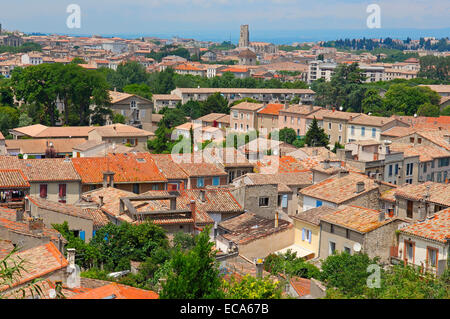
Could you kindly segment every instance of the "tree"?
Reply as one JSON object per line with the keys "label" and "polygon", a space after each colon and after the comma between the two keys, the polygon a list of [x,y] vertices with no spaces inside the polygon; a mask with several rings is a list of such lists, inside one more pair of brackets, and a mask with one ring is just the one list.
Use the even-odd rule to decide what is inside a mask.
{"label": "tree", "polygon": [[264,269],[274,275],[284,274],[290,277],[292,276],[296,276],[304,278],[319,278],[320,274],[319,269],[315,266],[307,262],[302,258],[297,257],[296,252],[291,252],[289,249],[286,253],[282,254],[271,254],[267,256],[264,262]]}
{"label": "tree", "polygon": [[228,106],[228,102],[224,96],[223,96],[218,92],[216,92],[208,97],[207,99],[201,106],[202,115],[204,115],[212,113],[220,113],[229,114],[230,110]]}
{"label": "tree", "polygon": [[366,113],[366,114],[370,112],[374,115],[386,115],[384,107],[383,98],[379,95],[378,90],[374,89],[369,89],[365,92],[364,97],[362,101],[362,112]]}
{"label": "tree", "polygon": [[440,111],[439,107],[428,102],[419,107],[417,111],[417,115],[419,116],[434,117],[439,117]]}
{"label": "tree", "polygon": [[333,153],[337,153],[337,150],[339,149],[343,149],[346,147],[338,142],[335,142],[334,147],[332,151]]}
{"label": "tree", "polygon": [[20,114],[19,119],[18,127],[22,127],[31,125],[32,123],[32,118],[27,115],[28,114],[24,112]]}
{"label": "tree", "polygon": [[19,122],[19,111],[14,107],[4,106],[6,107],[0,107],[0,132],[5,136],[9,135],[9,130],[18,126]]}
{"label": "tree", "polygon": [[325,282],[328,288],[336,288],[345,295],[352,297],[361,296],[364,292],[367,282],[367,277],[371,274],[367,271],[367,267],[372,264],[378,264],[378,258],[370,259],[367,254],[358,253],[351,255],[346,252],[342,252],[327,257],[322,264],[321,280]]}
{"label": "tree", "polygon": [[441,115],[446,116],[450,116],[450,105],[446,106],[441,112]]}
{"label": "tree", "polygon": [[225,298],[230,299],[280,299],[282,290],[279,283],[275,282],[268,277],[264,278],[256,278],[247,274],[246,276],[239,280],[236,280],[235,277],[231,277],[230,281],[224,281],[223,285],[225,293]]}
{"label": "tree", "polygon": [[146,84],[144,83],[140,83],[142,84],[129,84],[125,86],[124,86],[123,90],[125,93],[134,94],[139,96],[150,100],[152,99],[152,95],[150,87]]}
{"label": "tree", "polygon": [[126,119],[125,116],[119,113],[114,113],[113,116],[112,120],[114,124],[115,124],[119,123],[124,124],[126,123]]}
{"label": "tree", "polygon": [[180,250],[176,252],[171,262],[172,270],[168,275],[166,282],[162,284],[162,290],[160,294],[160,299],[198,299],[221,298],[225,295],[221,289],[222,283],[219,274],[219,270],[215,260],[215,252],[213,249],[214,243],[210,241],[209,237],[210,227],[206,227],[195,239],[195,247],[186,253]]}
{"label": "tree", "polygon": [[329,143],[329,139],[323,128],[319,127],[317,119],[316,120],[315,116],[306,134],[305,139],[305,144],[306,144],[311,147],[318,147],[320,146],[327,147]]}
{"label": "tree", "polygon": [[408,115],[413,115],[417,113],[419,106],[420,106],[426,103],[430,103],[434,105],[438,105],[440,98],[438,94],[427,87],[411,87],[406,84],[392,84],[389,88],[385,95],[384,101],[385,105],[385,108],[389,110],[393,113]]}
{"label": "tree", "polygon": [[173,128],[179,125],[186,123],[187,121],[185,114],[181,109],[177,108],[164,108],[163,111],[164,116],[158,124],[158,126],[164,125],[165,127],[169,128]]}
{"label": "tree", "polygon": [[112,72],[107,72],[107,79],[111,86],[111,88],[115,88],[121,92],[127,85],[134,84],[139,84],[146,83],[148,79],[148,74],[144,66],[139,63],[135,61],[130,61],[120,64],[117,68],[117,70]]}
{"label": "tree", "polygon": [[294,129],[285,127],[279,131],[279,137],[278,135],[279,140],[289,144],[293,144],[297,139],[297,135]]}
{"label": "tree", "polygon": [[450,81],[450,56],[442,57],[438,57],[430,55],[427,55],[420,58],[420,71],[418,74],[419,77],[425,77],[429,79],[435,79],[441,81]]}

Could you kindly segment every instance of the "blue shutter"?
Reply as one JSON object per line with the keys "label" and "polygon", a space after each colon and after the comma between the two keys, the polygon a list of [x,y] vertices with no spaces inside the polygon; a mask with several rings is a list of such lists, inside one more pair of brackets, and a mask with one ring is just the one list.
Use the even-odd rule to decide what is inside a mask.
{"label": "blue shutter", "polygon": [[282,196],[282,208],[287,208],[288,204],[288,196],[289,195],[285,194],[283,195]]}
{"label": "blue shutter", "polygon": [[93,230],[93,237],[95,237],[96,231],[97,230]]}
{"label": "blue shutter", "polygon": [[323,203],[321,202],[323,201],[317,200],[316,201],[316,207],[318,207],[322,206]]}
{"label": "blue shutter", "polygon": [[312,231],[308,230],[309,234],[309,243],[311,244],[312,235]]}
{"label": "blue shutter", "polygon": [[220,178],[218,177],[213,177],[213,186],[219,186],[220,184]]}
{"label": "blue shutter", "polygon": [[80,231],[79,234],[80,240],[81,238],[84,242],[85,240],[85,231]]}
{"label": "blue shutter", "polygon": [[303,228],[302,231],[302,241],[306,240],[305,239],[305,228]]}

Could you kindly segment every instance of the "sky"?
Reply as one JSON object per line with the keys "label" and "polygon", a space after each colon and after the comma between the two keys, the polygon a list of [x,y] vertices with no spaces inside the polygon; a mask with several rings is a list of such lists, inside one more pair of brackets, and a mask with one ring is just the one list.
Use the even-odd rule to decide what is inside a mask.
{"label": "sky", "polygon": [[[264,41],[271,40],[275,43],[299,41],[328,40],[354,36],[383,37],[387,36],[404,38],[408,36],[415,38],[422,36],[450,36],[450,0],[342,0],[336,1],[324,0],[143,0],[0,0],[0,21],[7,30],[18,30],[29,33],[33,32],[84,35],[113,35],[133,37],[141,36],[157,36],[166,37],[177,36],[216,41],[231,40],[237,43],[240,24],[250,24],[250,41]],[[65,11],[70,4],[76,4],[80,6],[81,29],[71,29],[67,27],[66,21],[70,14]],[[371,29],[367,27],[367,19],[370,14],[365,11],[370,3],[379,5],[381,28]]]}

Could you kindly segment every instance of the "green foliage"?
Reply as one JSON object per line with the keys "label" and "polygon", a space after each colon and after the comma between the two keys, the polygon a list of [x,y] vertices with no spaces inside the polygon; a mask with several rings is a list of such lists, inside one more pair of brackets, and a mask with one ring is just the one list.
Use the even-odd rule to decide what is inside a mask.
{"label": "green foliage", "polygon": [[339,149],[343,149],[346,147],[338,142],[335,142],[334,147],[332,151],[333,153],[337,153],[337,150]]}
{"label": "green foliage", "polygon": [[450,116],[450,105],[446,106],[441,112],[441,115],[446,116]]}
{"label": "green foliage", "polygon": [[166,46],[161,49],[161,50],[157,52],[153,51],[149,54],[147,54],[147,58],[152,58],[159,62],[161,62],[162,58],[163,58],[167,56],[173,55],[177,56],[182,57],[188,60],[190,59],[190,55],[189,51],[185,48],[181,48],[181,47],[177,48],[173,46]]}
{"label": "green foliage", "polygon": [[343,252],[328,256],[326,260],[322,263],[320,279],[326,283],[327,287],[331,288],[332,287],[336,288],[343,294],[352,297],[356,297],[362,295],[367,284],[367,279],[369,275],[367,271],[367,267],[373,264],[377,264],[378,260],[377,258],[372,259],[367,256],[367,254],[362,254],[358,253],[350,256],[347,252]]}
{"label": "green foliage", "polygon": [[379,93],[377,89],[369,89],[365,92],[364,97],[362,101],[362,112],[366,114],[370,112],[374,115],[380,115],[384,114],[385,109],[384,106],[383,98],[379,95]]}
{"label": "green foliage", "polygon": [[312,121],[308,130],[305,136],[305,144],[306,144],[311,147],[318,147],[320,146],[327,147],[329,143],[329,139],[323,128],[319,127],[317,119],[314,117],[313,121]]}
{"label": "green foliage", "polygon": [[209,50],[221,50],[219,51],[226,50],[231,50],[236,48],[236,46],[229,41],[224,41],[220,44],[214,44],[211,46],[210,46]]}
{"label": "green foliage", "polygon": [[75,64],[87,64],[87,62],[83,59],[79,57],[75,57],[75,59],[74,57],[70,63]]}
{"label": "green foliage", "polygon": [[119,123],[124,124],[126,123],[126,119],[125,116],[119,113],[114,113],[112,118],[112,122],[115,124]]}
{"label": "green foliage", "polygon": [[180,231],[175,234],[173,240],[173,246],[181,249],[186,250],[192,249],[195,245],[195,238],[193,235],[185,233]]}
{"label": "green foliage", "polygon": [[0,107],[0,131],[5,137],[9,135],[9,129],[11,129],[17,127],[19,123],[19,112],[15,107],[3,106],[5,107]]}
{"label": "green foliage", "polygon": [[431,55],[427,55],[420,58],[420,71],[417,76],[424,77],[430,79],[434,79],[446,82],[450,81],[450,56],[442,57],[438,57]]}
{"label": "green foliage", "polygon": [[178,108],[163,108],[161,113],[165,115],[163,117],[161,120],[158,124],[159,127],[164,126],[168,128],[173,128],[177,126],[187,122],[187,120],[185,114],[182,109]]}
{"label": "green foliage", "polygon": [[407,115],[414,115],[418,110],[419,106],[428,103],[435,105],[439,104],[440,98],[438,94],[427,87],[411,87],[405,84],[395,84],[391,86],[387,92],[386,92],[384,100],[385,108],[387,110],[392,114],[401,113]]}
{"label": "green foliage", "polygon": [[280,299],[282,290],[280,284],[275,282],[268,277],[264,278],[256,278],[249,275],[245,275],[241,280],[237,280],[233,277],[228,281],[224,281],[223,285],[226,299]]}
{"label": "green foliage", "polygon": [[123,92],[131,94],[134,94],[139,96],[150,100],[152,99],[152,95],[150,87],[147,84],[143,83],[139,84],[135,83],[133,84],[129,84],[123,87]]}
{"label": "green foliage", "polygon": [[25,53],[33,51],[42,51],[42,48],[40,44],[32,42],[27,42],[18,47],[7,46],[1,45],[0,48],[0,53],[6,53],[4,52],[15,53]]}
{"label": "green foliage", "polygon": [[432,103],[427,102],[419,107],[417,111],[417,115],[419,116],[434,117],[439,117],[440,111],[439,106],[431,104]]}
{"label": "green foliage", "polygon": [[32,118],[27,115],[25,112],[20,114],[19,119],[18,127],[22,127],[31,125],[32,123]]}
{"label": "green foliage", "polygon": [[215,260],[215,253],[212,248],[215,244],[209,240],[209,235],[210,227],[206,227],[195,239],[195,247],[188,252],[176,251],[171,261],[172,271],[168,274],[166,282],[162,284],[162,290],[160,296],[161,299],[198,299],[221,298],[225,295],[221,289],[222,283],[219,274],[219,270]]}
{"label": "green foliage", "polygon": [[116,71],[105,71],[107,80],[110,85],[110,89],[115,88],[121,92],[126,86],[134,84],[141,84],[146,82],[148,78],[148,75],[144,66],[139,63],[135,61],[129,61],[119,65]]}
{"label": "green foliage", "polygon": [[311,264],[306,262],[303,258],[298,258],[295,252],[291,252],[289,249],[286,253],[282,254],[272,254],[266,257],[264,264],[264,269],[274,275],[283,274],[287,275],[291,277],[296,276],[304,278],[319,278],[320,274],[319,269],[315,266]]}

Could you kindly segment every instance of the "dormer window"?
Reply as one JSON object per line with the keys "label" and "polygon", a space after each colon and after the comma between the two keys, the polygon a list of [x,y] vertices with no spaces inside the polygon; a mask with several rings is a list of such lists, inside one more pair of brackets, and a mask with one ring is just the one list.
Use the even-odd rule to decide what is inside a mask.
{"label": "dormer window", "polygon": [[130,108],[134,109],[137,108],[137,102],[134,100],[133,99],[130,103]]}

